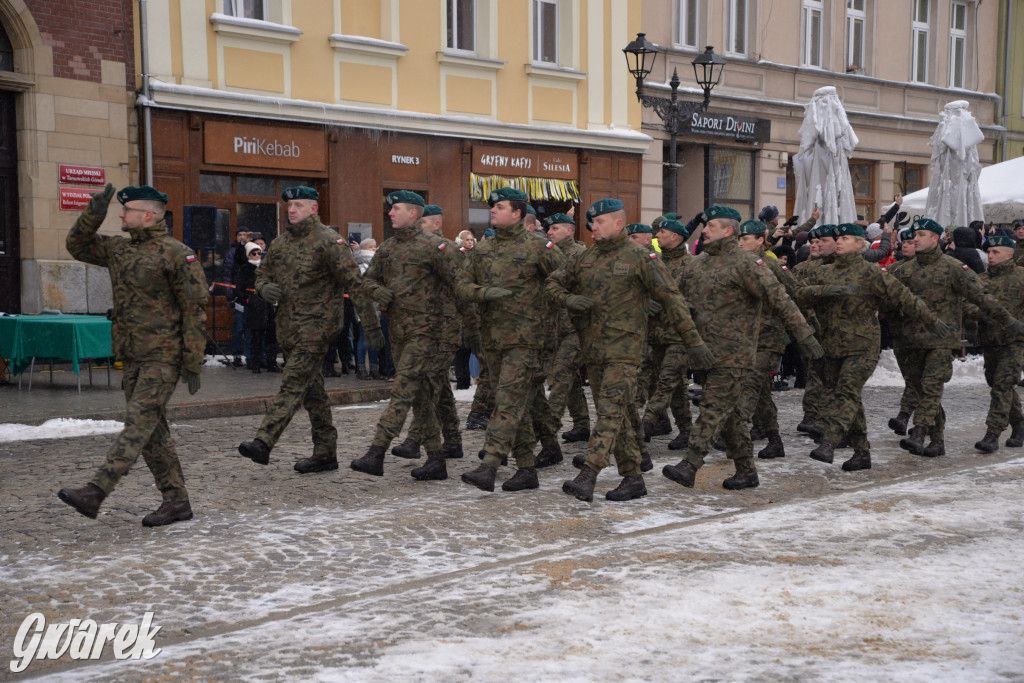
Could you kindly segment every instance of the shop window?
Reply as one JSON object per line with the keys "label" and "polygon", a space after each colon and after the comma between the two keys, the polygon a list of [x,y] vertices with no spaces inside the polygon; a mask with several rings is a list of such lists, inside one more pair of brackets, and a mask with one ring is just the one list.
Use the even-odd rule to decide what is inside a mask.
{"label": "shop window", "polygon": [[871,162],[861,162],[851,161],[849,165],[854,193],[854,198],[857,214],[864,216],[866,220],[871,220],[875,213],[874,184],[874,172],[875,164]]}
{"label": "shop window", "polygon": [[913,0],[912,31],[912,53],[911,82],[928,83],[929,36],[930,30],[930,0]]}
{"label": "shop window", "polygon": [[729,206],[740,212],[741,216],[748,217],[757,215],[754,209],[754,152],[745,150],[709,146],[710,163],[706,167],[706,172],[709,172],[707,187],[710,197],[709,205],[720,205]]}
{"label": "shop window", "polygon": [[894,189],[893,191],[895,195],[906,195],[924,188],[925,165],[909,164],[905,162],[900,162],[895,164],[894,171]]}
{"label": "shop window", "polygon": [[534,12],[534,52],[533,57],[534,61],[554,64],[558,64],[558,0],[534,0],[533,6]]}
{"label": "shop window", "polygon": [[471,52],[476,52],[476,0],[447,0],[447,45],[449,49]]}
{"label": "shop window", "polygon": [[846,54],[846,73],[863,73],[865,66],[865,44],[866,0],[847,0],[846,29],[847,49]]}
{"label": "shop window", "polygon": [[727,53],[736,56],[746,56],[748,49],[748,0],[727,0],[726,37]]}
{"label": "shop window", "polygon": [[200,193],[215,194],[230,194],[232,191],[232,176],[228,175],[208,173],[200,173]]}
{"label": "shop window", "polygon": [[681,47],[698,48],[698,30],[699,0],[676,0],[676,9],[675,44]]}
{"label": "shop window", "polygon": [[268,20],[267,5],[267,0],[224,0],[224,14],[231,16],[250,19],[263,20]]}
{"label": "shop window", "polygon": [[236,219],[238,228],[245,227],[252,231],[259,233],[268,244],[278,235],[278,203],[259,203],[237,202],[236,207]]}
{"label": "shop window", "polygon": [[963,2],[953,2],[951,14],[950,49],[950,70],[949,83],[950,87],[964,88],[967,35],[967,5]]}
{"label": "shop window", "polygon": [[256,196],[277,196],[274,179],[265,177],[241,176],[237,178],[238,190],[237,194]]}
{"label": "shop window", "polygon": [[803,34],[803,47],[802,62],[804,66],[822,68],[822,43],[823,15],[824,9],[822,0],[803,0],[802,12]]}

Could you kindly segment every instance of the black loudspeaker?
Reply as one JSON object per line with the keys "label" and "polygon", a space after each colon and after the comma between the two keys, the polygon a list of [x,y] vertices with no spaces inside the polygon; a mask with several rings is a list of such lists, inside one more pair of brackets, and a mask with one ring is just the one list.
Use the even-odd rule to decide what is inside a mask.
{"label": "black loudspeaker", "polygon": [[184,205],[183,238],[185,243],[194,249],[204,249],[215,250],[217,245],[216,229],[217,208],[212,206]]}

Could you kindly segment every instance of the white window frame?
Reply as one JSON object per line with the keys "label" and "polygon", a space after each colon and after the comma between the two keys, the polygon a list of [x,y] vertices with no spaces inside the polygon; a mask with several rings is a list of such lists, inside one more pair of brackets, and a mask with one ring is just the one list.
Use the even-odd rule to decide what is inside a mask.
{"label": "white window frame", "polygon": [[[560,11],[559,0],[533,0],[533,53],[532,58],[535,63],[558,65],[560,61],[560,39],[559,15]],[[542,21],[543,13],[542,8],[545,4],[554,7],[554,26],[548,28],[554,35],[555,54],[552,59],[542,59],[541,50],[547,34]]]}
{"label": "white window frame", "polygon": [[269,21],[269,13],[268,0],[253,0],[253,4],[262,7],[262,17],[248,16],[245,11],[245,0],[224,0],[223,4],[224,8],[224,14],[238,18],[254,19],[266,21]]}
{"label": "white window frame", "polygon": [[[854,66],[862,72],[866,69],[864,62],[866,58],[867,0],[860,0],[861,9],[854,7],[858,0],[847,0],[846,25],[847,44],[846,57],[846,71],[850,72]],[[860,28],[859,42],[856,37],[855,27],[859,21]],[[858,62],[855,47],[859,47],[860,57]]]}
{"label": "white window frame", "polygon": [[[741,57],[747,56],[749,49],[749,34],[748,30],[750,9],[748,0],[727,0],[726,43],[726,54]],[[742,25],[738,26],[738,10],[741,5],[743,9],[743,16]],[[742,36],[743,43],[742,47],[737,45],[737,35]]]}
{"label": "white window frame", "polygon": [[[676,0],[675,5],[676,11],[675,42],[676,46],[697,49],[700,43],[699,28],[700,0]],[[691,6],[693,10],[694,20],[691,27],[689,19]],[[692,41],[688,41],[687,37],[692,31],[693,37]]]}
{"label": "white window frame", "polygon": [[[478,30],[477,26],[479,15],[479,9],[477,0],[447,0],[445,5],[446,13],[451,15],[453,28],[451,38],[453,44],[448,44],[447,39],[445,44],[446,50],[453,52],[468,54],[477,54],[479,41]],[[467,1],[471,4],[473,17],[471,22],[472,28],[472,46],[468,48],[457,44],[461,17],[460,18],[459,7],[461,1]],[[445,17],[447,23],[448,16]]]}
{"label": "white window frame", "polygon": [[[967,28],[969,16],[967,2],[955,1],[951,4],[950,29],[950,54],[949,87],[962,88],[966,87],[966,70],[968,35]],[[963,27],[958,29],[955,24],[956,20],[956,15],[958,8],[963,10]],[[956,50],[959,44],[961,58],[958,74],[955,58]]]}
{"label": "white window frame", "polygon": [[[823,49],[825,25],[824,18],[824,2],[820,0],[802,0],[801,20],[803,37],[801,62],[803,66],[815,68],[823,68]],[[814,45],[813,27],[815,17],[817,21],[817,46]]]}
{"label": "white window frame", "polygon": [[[913,0],[911,9],[912,13],[911,70],[910,74],[912,82],[924,83],[928,82],[930,40],[931,4],[930,0]],[[918,9],[921,5],[925,8],[926,21],[922,22],[918,21]],[[923,35],[924,41],[924,55],[920,55],[920,39]],[[918,73],[918,64],[923,64],[923,74]]]}

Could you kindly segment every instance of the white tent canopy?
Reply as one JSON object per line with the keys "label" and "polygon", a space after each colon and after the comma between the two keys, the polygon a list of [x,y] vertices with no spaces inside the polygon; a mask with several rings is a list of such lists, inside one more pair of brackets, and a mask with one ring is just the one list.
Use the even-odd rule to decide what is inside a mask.
{"label": "white tent canopy", "polygon": [[[986,223],[993,224],[1011,223],[1020,218],[1024,218],[1024,156],[983,168],[979,177],[981,201]],[[912,215],[924,213],[928,195],[928,188],[924,188],[905,196],[902,209]]]}

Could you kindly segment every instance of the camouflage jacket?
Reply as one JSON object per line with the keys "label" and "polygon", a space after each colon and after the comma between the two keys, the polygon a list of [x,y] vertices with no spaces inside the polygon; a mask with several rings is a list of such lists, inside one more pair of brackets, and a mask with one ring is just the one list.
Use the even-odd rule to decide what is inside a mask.
{"label": "camouflage jacket", "polygon": [[344,292],[351,295],[365,329],[379,328],[379,321],[370,299],[361,292],[359,268],[345,239],[321,223],[318,216],[313,215],[295,224],[289,224],[284,232],[273,240],[257,270],[256,293],[261,296],[262,288],[272,282],[283,290],[276,312],[277,341],[285,349],[297,347],[318,347],[329,343],[340,331]]}
{"label": "camouflage jacket", "polygon": [[[904,318],[901,312],[894,308],[885,311],[884,316],[888,323],[890,336],[895,344],[903,342],[903,322]],[[890,275],[896,277],[896,273],[915,257],[907,257],[896,262],[886,268]]]}
{"label": "camouflage jacket", "polygon": [[380,288],[388,288],[394,295],[394,301],[385,307],[390,335],[397,339],[407,339],[412,335],[425,336],[446,344],[458,344],[461,336],[458,311],[454,295],[454,284],[461,257],[456,247],[442,237],[425,232],[418,227],[403,229],[396,229],[393,236],[381,244],[363,277],[363,289],[372,298]]}
{"label": "camouflage jacket", "polygon": [[989,317],[1002,324],[1012,322],[1013,318],[1003,306],[986,296],[978,276],[965,264],[945,254],[937,247],[928,252],[918,252],[912,260],[897,270],[894,276],[927,304],[930,309],[949,327],[949,333],[941,337],[933,332],[928,321],[915,317],[904,316],[902,332],[905,343],[921,349],[956,349],[960,347],[963,307],[965,300],[977,306]]}
{"label": "camouflage jacket", "polygon": [[[979,276],[984,288],[986,295],[993,298],[1006,308],[1009,313],[1018,319],[1024,318],[1024,268],[1016,264],[1013,259],[996,265],[990,265],[987,271]],[[1001,325],[978,324],[979,342],[985,347],[1006,346],[1022,341]]]}
{"label": "camouflage jacket", "polygon": [[1017,239],[1012,260],[1018,265],[1024,266],[1024,240]]}
{"label": "camouflage jacket", "polygon": [[598,241],[567,262],[564,267],[548,279],[545,290],[551,300],[563,307],[569,295],[582,295],[595,300],[594,308],[579,316],[577,321],[584,360],[600,364],[609,363],[640,364],[647,349],[647,305],[650,299],[657,300],[663,307],[662,316],[674,327],[679,338],[690,348],[702,343],[686,304],[659,255],[630,241],[624,232],[609,240]]}
{"label": "camouflage jacket", "polygon": [[817,312],[812,302],[805,302],[800,299],[798,289],[801,283],[813,277],[819,268],[832,263],[833,255],[823,258],[816,258],[804,260],[789,271],[793,277],[794,285],[794,300],[800,308],[805,318],[815,331],[817,335],[820,331],[820,326]]}
{"label": "camouflage jacket", "polygon": [[[555,305],[557,311],[558,319],[556,335],[559,341],[566,337],[577,333],[577,327],[573,321],[575,316],[565,309]],[[575,255],[585,252],[587,247],[584,243],[577,241],[570,236],[557,244],[557,245],[562,252],[569,260]]]}
{"label": "camouflage jacket", "polygon": [[[544,279],[560,267],[566,259],[553,243],[539,240],[518,223],[512,226],[497,229],[495,238],[483,241],[470,251],[464,267],[457,279],[456,294],[464,301],[478,304],[482,341],[485,349],[503,349],[517,347],[540,349],[547,343],[548,308],[543,299]],[[485,301],[484,293],[490,286],[512,290],[512,295],[492,301]]]}
{"label": "camouflage jacket", "polygon": [[[766,310],[762,312],[760,329],[758,335],[758,349],[775,353],[783,353],[789,341],[783,321],[776,315]],[[793,277],[786,266],[781,265],[776,258],[766,255],[765,250],[762,246],[756,253],[758,258],[762,260],[776,278],[784,287],[789,297],[794,299],[795,289],[795,282]]]}
{"label": "camouflage jacket", "polygon": [[[648,343],[654,345],[665,345],[682,343],[673,326],[669,325],[667,319],[659,313],[650,317],[648,324]],[[684,242],[674,249],[662,248],[660,257],[664,266],[668,269],[671,280],[675,282],[689,256]]]}
{"label": "camouflage jacket", "polygon": [[[879,354],[880,344],[879,310],[897,310],[918,319],[930,329],[937,317],[922,301],[885,270],[865,260],[860,252],[835,255],[833,262],[818,269],[812,277],[802,283],[797,296],[801,299],[808,298],[817,301],[816,307],[820,312],[819,320],[821,329],[819,339],[828,357],[836,358],[858,354]],[[829,285],[852,286],[857,288],[857,293],[835,297],[822,297],[823,288]]]}
{"label": "camouflage jacket", "polygon": [[192,249],[169,236],[166,222],[161,221],[152,227],[130,231],[130,237],[98,235],[97,231],[104,217],[93,215],[87,208],[76,221],[66,239],[66,246],[71,255],[80,261],[108,268],[113,290],[112,351],[120,359],[136,363],[151,362],[164,363],[199,374],[204,361],[207,284],[201,267]]}
{"label": "camouflage jacket", "polygon": [[718,366],[752,369],[754,365],[762,308],[766,306],[781,319],[795,340],[800,341],[812,335],[813,331],[776,277],[762,259],[741,249],[735,239],[724,238],[704,245],[701,256],[689,259],[680,276],[680,290],[697,312],[695,318],[699,332],[716,357]]}

